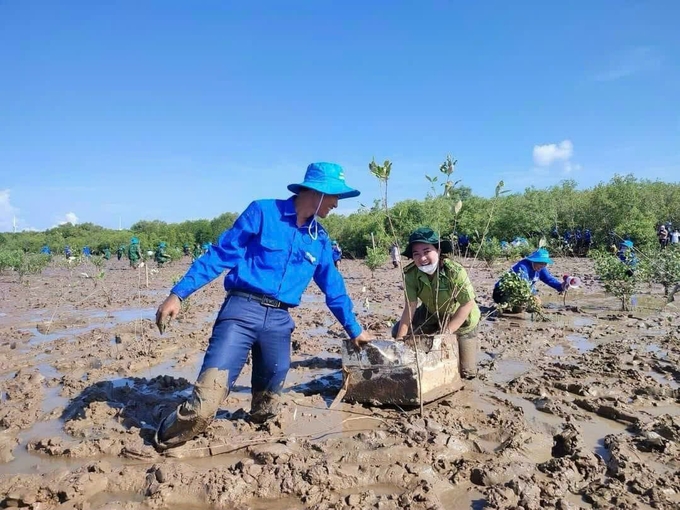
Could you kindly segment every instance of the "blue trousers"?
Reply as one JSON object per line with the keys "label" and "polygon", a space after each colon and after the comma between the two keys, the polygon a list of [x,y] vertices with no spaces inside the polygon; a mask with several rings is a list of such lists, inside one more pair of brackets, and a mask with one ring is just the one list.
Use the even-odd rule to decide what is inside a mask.
{"label": "blue trousers", "polygon": [[290,366],[291,336],[295,326],[294,322],[287,310],[262,306],[259,302],[240,296],[227,296],[218,314],[204,359],[200,373],[212,368],[227,372],[227,387],[230,392],[248,357],[248,353],[252,350],[252,373],[251,382],[253,394],[264,392],[280,393]]}
{"label": "blue trousers", "polygon": [[213,419],[221,403],[233,387],[248,357],[248,353],[252,351],[252,393],[251,418],[255,421],[263,421],[275,413],[275,396],[281,393],[290,364],[291,335],[295,325],[287,310],[262,306],[259,302],[243,296],[227,296],[215,321],[200,373],[194,385],[192,395],[173,412],[161,421],[156,433],[155,442],[158,447],[166,448],[176,446],[190,440],[205,430]]}

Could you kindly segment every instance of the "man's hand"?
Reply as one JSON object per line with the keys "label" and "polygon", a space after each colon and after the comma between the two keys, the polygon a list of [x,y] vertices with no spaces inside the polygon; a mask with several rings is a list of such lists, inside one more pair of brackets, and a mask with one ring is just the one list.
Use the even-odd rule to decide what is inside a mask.
{"label": "man's hand", "polygon": [[156,314],[156,323],[160,333],[163,334],[166,326],[166,321],[175,318],[181,310],[181,300],[174,294],[170,294],[159,307]]}
{"label": "man's hand", "polygon": [[355,347],[360,350],[367,343],[371,341],[376,339],[374,335],[366,330],[363,330],[359,336],[355,337],[352,341]]}

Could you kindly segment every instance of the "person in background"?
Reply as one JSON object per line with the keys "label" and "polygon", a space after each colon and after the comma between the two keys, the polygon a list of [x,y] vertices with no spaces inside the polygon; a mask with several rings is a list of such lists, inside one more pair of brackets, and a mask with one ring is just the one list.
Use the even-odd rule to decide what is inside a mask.
{"label": "person in background", "polygon": [[111,256],[111,251],[109,247],[107,246],[106,246],[103,251],[103,258],[106,260],[110,260]]}
{"label": "person in background", "polygon": [[633,275],[639,261],[634,251],[634,245],[633,241],[627,239],[621,242],[620,248],[617,254],[618,258],[625,264],[629,267],[627,271],[628,277]]}
{"label": "person in background", "polygon": [[184,243],[183,246],[183,255],[186,256],[191,256],[191,253],[189,243]]}
{"label": "person in background", "polygon": [[89,246],[85,246],[84,248],[83,246],[82,252],[85,257],[90,257],[91,255],[91,250]]}
{"label": "person in background", "polygon": [[668,244],[669,238],[669,234],[667,229],[665,225],[663,223],[659,228],[657,234],[658,239],[660,246],[661,249],[665,249]]}
{"label": "person in background", "polygon": [[393,266],[395,268],[399,267],[400,256],[398,244],[395,241],[391,246],[390,251],[390,255]]}
{"label": "person in background", "polygon": [[120,261],[125,251],[125,246],[122,246],[122,245],[118,247],[116,251],[117,259],[118,260]]}
{"label": "person in background", "polygon": [[133,237],[130,242],[128,249],[128,258],[130,262],[130,266],[136,269],[139,265],[141,261],[142,254],[138,237]]}
{"label": "person in background", "polygon": [[166,242],[160,242],[156,249],[154,253],[154,259],[157,263],[160,268],[167,262],[171,260],[170,255],[166,251]]}
{"label": "person in background", "polygon": [[[476,329],[480,321],[481,313],[475,299],[475,292],[465,269],[457,262],[443,256],[453,252],[452,241],[442,240],[431,228],[423,227],[411,232],[408,245],[402,255],[414,261],[404,268],[406,301],[400,320],[392,327],[392,337],[401,341],[410,331],[416,334],[456,334],[460,356],[460,371],[463,378],[471,379],[477,376],[476,362],[477,340]],[[422,303],[418,307],[418,299]]]}
{"label": "person in background", "polygon": [[203,253],[200,243],[196,243],[193,250],[192,255],[193,261],[194,261],[200,257]]}
{"label": "person in background", "polygon": [[339,245],[337,241],[333,240],[331,244],[333,263],[337,269],[342,258],[342,250]]}
{"label": "person in background", "polygon": [[66,245],[64,249],[64,253],[66,258],[70,258],[72,255],[72,250],[70,246],[68,245]]}
{"label": "person in background", "polygon": [[587,255],[592,245],[592,233],[590,229],[585,229],[584,234],[584,251],[583,256]]}
{"label": "person in background", "polygon": [[199,374],[192,395],[161,421],[156,431],[155,446],[160,449],[176,447],[192,439],[205,430],[214,418],[219,406],[230,392],[250,354],[252,358],[252,398],[250,418],[255,423],[264,423],[278,414],[278,402],[291,362],[291,334],[296,326],[288,310],[299,305],[303,293],[313,278],[326,297],[326,304],[357,348],[374,339],[373,335],[361,327],[357,320],[342,277],[334,266],[330,237],[316,218],[325,218],[341,199],[358,196],[359,192],[346,185],[343,169],[334,163],[314,163],[309,165],[302,183],[287,186],[294,195],[285,200],[264,199],[251,202],[231,228],[225,231],[207,253],[195,261],[157,310],[156,321],[162,334],[167,319],[176,317],[181,308],[181,301],[228,270],[223,282],[227,294],[217,316]]}
{"label": "person in background", "polygon": [[470,241],[470,237],[464,233],[457,236],[457,242],[459,250],[460,257],[467,257]]}
{"label": "person in background", "polygon": [[677,228],[675,229],[674,229],[670,236],[671,242],[671,244],[676,245],[680,242],[680,233]]}
{"label": "person in background", "polygon": [[[547,266],[554,262],[550,258],[548,250],[544,248],[540,248],[529,255],[512,266],[509,270],[518,274],[531,285],[532,294],[536,295],[538,291],[535,286],[537,281],[541,281],[560,293],[564,292],[564,283],[556,278],[548,271]],[[507,301],[500,288],[500,280],[495,283],[492,297],[494,302],[498,304],[505,304]]]}

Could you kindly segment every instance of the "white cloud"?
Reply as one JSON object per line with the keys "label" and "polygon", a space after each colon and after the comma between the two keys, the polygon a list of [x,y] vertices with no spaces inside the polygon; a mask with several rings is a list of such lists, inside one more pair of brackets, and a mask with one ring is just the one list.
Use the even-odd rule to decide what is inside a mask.
{"label": "white cloud", "polygon": [[19,209],[11,205],[10,198],[10,189],[5,189],[0,191],[0,231],[13,231],[15,219],[19,212]]}
{"label": "white cloud", "polygon": [[662,56],[652,47],[636,47],[620,53],[611,59],[609,63],[603,67],[603,69],[593,77],[594,80],[602,82],[618,80],[635,74],[657,70],[661,65],[663,60]]}
{"label": "white cloud", "polygon": [[536,166],[545,167],[549,166],[556,161],[564,161],[568,162],[571,158],[573,154],[573,143],[569,140],[565,140],[557,144],[535,145],[533,149],[533,159]]}
{"label": "white cloud", "polygon": [[565,174],[569,174],[573,171],[578,171],[582,168],[580,164],[569,162],[571,161],[566,161],[564,165],[563,172]]}
{"label": "white cloud", "polygon": [[63,225],[69,223],[73,225],[77,224],[79,220],[76,214],[72,212],[67,212],[62,218],[57,220],[57,224],[54,226]]}

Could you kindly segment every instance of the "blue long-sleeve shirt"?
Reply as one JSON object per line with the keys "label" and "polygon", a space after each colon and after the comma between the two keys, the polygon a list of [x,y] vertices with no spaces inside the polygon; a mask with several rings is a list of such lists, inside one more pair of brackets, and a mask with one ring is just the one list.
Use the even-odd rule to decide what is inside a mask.
{"label": "blue long-sleeve shirt", "polygon": [[[531,285],[532,293],[536,293],[535,283],[539,280],[548,285],[560,293],[563,290],[561,281],[556,278],[548,271],[547,267],[543,267],[540,271],[535,271],[530,260],[522,259],[513,266],[512,266],[511,271],[519,274],[523,279],[528,281]],[[497,287],[500,282],[496,282]]]}
{"label": "blue long-sleeve shirt", "polygon": [[[224,280],[225,290],[239,290],[264,294],[292,306],[299,305],[304,291],[313,278],[326,297],[326,304],[351,338],[358,336],[363,331],[354,314],[352,302],[347,293],[343,278],[334,265],[330,239],[324,228],[318,223],[318,237],[314,241],[308,232],[309,220],[301,227],[297,227],[297,216],[293,197],[286,200],[269,199],[253,201],[237,219],[232,227],[223,233],[216,244],[212,245],[203,256],[195,260],[183,278],[170,291],[183,299],[219,276],[224,270],[230,270]],[[313,233],[317,230],[312,226]]]}
{"label": "blue long-sleeve shirt", "polygon": [[632,249],[620,249],[617,253],[617,255],[620,260],[631,268],[635,268],[638,263],[638,259]]}

